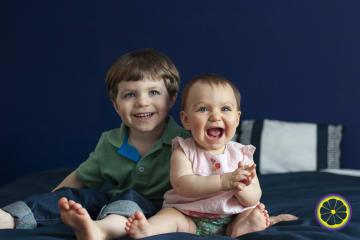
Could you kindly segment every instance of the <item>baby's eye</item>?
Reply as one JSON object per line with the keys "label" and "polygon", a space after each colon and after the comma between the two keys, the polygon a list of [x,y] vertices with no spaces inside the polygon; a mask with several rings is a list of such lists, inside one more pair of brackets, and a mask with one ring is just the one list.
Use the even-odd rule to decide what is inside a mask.
{"label": "baby's eye", "polygon": [[208,108],[204,106],[202,106],[198,108],[198,112],[203,112],[208,111]]}
{"label": "baby's eye", "polygon": [[232,110],[231,107],[227,106],[223,106],[225,107],[222,107],[222,111],[231,111]]}
{"label": "baby's eye", "polygon": [[160,92],[156,90],[152,90],[149,92],[151,96],[160,95]]}
{"label": "baby's eye", "polygon": [[127,93],[125,93],[123,97],[126,98],[127,98],[135,97],[135,94],[131,92]]}

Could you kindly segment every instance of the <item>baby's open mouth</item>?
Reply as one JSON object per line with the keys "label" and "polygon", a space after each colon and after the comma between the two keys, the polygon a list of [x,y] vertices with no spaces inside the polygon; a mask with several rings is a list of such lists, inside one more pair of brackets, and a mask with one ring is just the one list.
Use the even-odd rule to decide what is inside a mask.
{"label": "baby's open mouth", "polygon": [[223,134],[224,130],[225,129],[219,128],[209,128],[208,130],[207,128],[207,132],[206,130],[208,136],[212,138],[221,138]]}

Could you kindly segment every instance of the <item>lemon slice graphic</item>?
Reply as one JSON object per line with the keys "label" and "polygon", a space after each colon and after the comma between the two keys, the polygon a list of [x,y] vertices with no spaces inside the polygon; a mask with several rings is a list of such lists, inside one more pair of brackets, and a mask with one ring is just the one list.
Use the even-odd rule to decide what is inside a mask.
{"label": "lemon slice graphic", "polygon": [[315,215],[317,220],[321,226],[329,230],[338,230],[346,226],[350,220],[352,212],[351,207],[349,203],[343,196],[336,194],[327,195],[320,200],[316,207]]}

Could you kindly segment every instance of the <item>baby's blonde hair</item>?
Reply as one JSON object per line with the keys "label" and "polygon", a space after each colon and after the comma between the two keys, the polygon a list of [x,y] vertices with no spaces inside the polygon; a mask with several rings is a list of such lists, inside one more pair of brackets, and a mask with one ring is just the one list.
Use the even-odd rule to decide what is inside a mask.
{"label": "baby's blonde hair", "polygon": [[186,107],[187,101],[188,96],[191,88],[194,84],[198,82],[207,83],[210,85],[229,85],[232,89],[234,93],[234,95],[236,99],[238,110],[240,111],[241,94],[240,93],[236,86],[231,82],[225,78],[219,75],[215,74],[202,74],[190,80],[185,86],[182,93],[181,106],[181,110],[184,111]]}

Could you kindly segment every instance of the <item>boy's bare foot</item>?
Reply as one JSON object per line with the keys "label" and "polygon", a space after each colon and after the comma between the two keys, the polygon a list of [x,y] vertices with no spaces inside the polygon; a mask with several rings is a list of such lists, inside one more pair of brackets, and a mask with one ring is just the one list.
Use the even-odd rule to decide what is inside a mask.
{"label": "boy's bare foot", "polygon": [[270,221],[268,213],[266,209],[265,208],[264,204],[260,203],[256,208],[247,211],[249,211],[250,212],[245,212],[238,215],[229,226],[230,228],[227,232],[230,237],[234,238],[248,233],[260,231],[264,230],[268,227],[270,226]]}
{"label": "boy's bare foot", "polygon": [[139,238],[143,238],[148,236],[157,235],[156,231],[153,227],[148,221],[142,212],[138,211],[136,211],[133,215],[129,217],[125,227],[126,232],[133,238],[137,239]]}
{"label": "boy's bare foot", "polygon": [[105,233],[102,230],[96,223],[96,222],[92,220],[86,209],[81,206],[81,204],[75,202],[64,197],[58,201],[58,205],[60,212],[62,221],[68,226],[73,229],[78,240],[91,240],[106,239]]}
{"label": "boy's bare foot", "polygon": [[0,210],[0,229],[14,229],[15,227],[15,220],[13,216],[6,212],[1,209]]}

